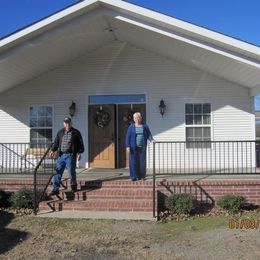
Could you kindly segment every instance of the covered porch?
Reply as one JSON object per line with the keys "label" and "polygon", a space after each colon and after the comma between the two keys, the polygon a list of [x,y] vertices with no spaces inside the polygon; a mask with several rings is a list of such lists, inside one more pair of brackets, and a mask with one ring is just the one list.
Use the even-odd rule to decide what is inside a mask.
{"label": "covered porch", "polygon": [[[66,171],[63,177],[61,191],[59,196],[44,201],[45,194],[49,192],[51,179],[55,172],[55,159],[47,157],[50,146],[41,147],[44,154],[41,158],[30,161],[30,168],[12,168],[12,165],[20,165],[20,163],[10,161],[12,158],[21,159],[16,150],[13,157],[7,156],[1,157],[9,160],[10,168],[6,165],[1,169],[0,180],[0,188],[14,192],[24,185],[33,188],[35,193],[35,214],[39,210],[61,211],[66,210],[111,211],[138,211],[151,212],[155,217],[163,207],[165,197],[174,192],[180,192],[191,193],[200,200],[214,205],[215,198],[227,194],[235,194],[245,196],[251,204],[260,204],[260,176],[256,161],[255,141],[247,141],[237,142],[192,142],[158,142],[148,147],[147,175],[145,180],[133,182],[129,180],[128,168],[110,169],[77,168],[77,180],[79,189],[75,194],[70,191],[70,181]],[[183,156],[183,149],[193,145],[193,152],[189,151]],[[10,146],[8,150],[8,144],[0,144],[10,153]],[[148,165],[151,160],[151,167]],[[35,168],[31,167],[35,163]]]}

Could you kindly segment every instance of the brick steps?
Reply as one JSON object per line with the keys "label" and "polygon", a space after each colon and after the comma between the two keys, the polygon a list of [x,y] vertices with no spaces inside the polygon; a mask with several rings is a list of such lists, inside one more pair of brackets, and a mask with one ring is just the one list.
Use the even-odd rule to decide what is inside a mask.
{"label": "brick steps", "polygon": [[[152,181],[142,181],[132,182],[128,180],[102,181],[78,181],[78,186],[80,190],[74,193],[72,193],[70,189],[70,181],[63,181],[63,185],[68,188],[60,189],[60,193],[57,197],[53,196],[54,200],[41,202],[38,209],[42,210],[51,209],[56,211],[69,210],[78,210],[85,211],[83,210],[96,211],[128,211],[151,212],[153,207],[152,198]],[[50,186],[48,190],[52,188]]]}

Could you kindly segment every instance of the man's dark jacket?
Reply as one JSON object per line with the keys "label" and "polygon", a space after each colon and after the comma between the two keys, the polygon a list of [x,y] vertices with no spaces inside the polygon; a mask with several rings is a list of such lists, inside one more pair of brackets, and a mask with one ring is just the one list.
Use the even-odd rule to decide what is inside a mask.
{"label": "man's dark jacket", "polygon": [[[71,150],[70,152],[75,155],[79,153],[83,153],[84,151],[84,146],[82,137],[80,131],[72,127],[71,130]],[[59,130],[56,137],[53,145],[51,150],[54,152],[55,151],[59,150],[59,155],[61,152],[61,145],[63,136],[65,132],[65,131],[64,127],[63,129]]]}

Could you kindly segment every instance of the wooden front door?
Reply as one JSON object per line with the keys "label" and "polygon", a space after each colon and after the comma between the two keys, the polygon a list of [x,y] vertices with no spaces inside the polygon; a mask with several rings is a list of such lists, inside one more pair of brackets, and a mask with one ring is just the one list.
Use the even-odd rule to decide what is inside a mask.
{"label": "wooden front door", "polygon": [[90,105],[89,108],[89,156],[90,168],[115,168],[116,164],[115,163],[115,111],[115,105]]}
{"label": "wooden front door", "polygon": [[144,124],[146,121],[146,115],[145,104],[134,104],[132,105],[132,106],[129,104],[125,105],[118,105],[118,167],[120,168],[124,168],[129,166],[128,156],[127,156],[125,144],[125,138],[128,127],[132,121],[132,114],[136,112],[140,112],[142,115]]}

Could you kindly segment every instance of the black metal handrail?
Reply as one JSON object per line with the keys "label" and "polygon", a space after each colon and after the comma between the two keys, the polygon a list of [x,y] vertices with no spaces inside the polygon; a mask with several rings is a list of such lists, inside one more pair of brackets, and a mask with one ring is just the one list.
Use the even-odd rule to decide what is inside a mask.
{"label": "black metal handrail", "polygon": [[39,160],[39,158],[29,153],[29,150],[34,148],[31,148],[32,144],[28,143],[0,143],[0,173],[4,173],[8,174],[13,173],[13,174],[28,173],[33,173],[33,170],[37,164]]}
{"label": "black metal handrail", "polygon": [[156,158],[155,163],[155,169],[156,175],[173,174],[237,174],[256,173],[257,166],[260,162],[259,158],[260,142],[249,140],[241,141],[196,141],[184,142],[162,141],[156,142],[152,152]]}
{"label": "black metal handrail", "polygon": [[149,148],[148,152],[149,156],[148,161],[152,161],[153,183],[153,215],[155,218],[156,212],[156,177],[164,175],[167,176],[199,174],[197,175],[236,174],[256,174],[260,173],[258,170],[258,166],[260,166],[260,142],[253,140],[245,140],[239,141],[192,141],[188,142],[176,141],[158,141]]}
{"label": "black metal handrail", "polygon": [[[8,147],[7,144],[1,143],[0,144],[0,145],[6,149],[7,150],[19,157],[21,158],[24,156],[20,154],[19,154],[15,151]],[[18,144],[16,143],[9,143],[9,145],[16,145]],[[25,144],[30,144],[28,143],[27,143]],[[18,145],[22,145],[20,144],[19,144]]]}
{"label": "black metal handrail", "polygon": [[[42,200],[51,181],[54,174],[54,172],[55,158],[51,157],[47,157],[53,144],[53,143],[48,146],[48,147],[39,161],[34,170],[34,213],[36,216],[39,204]],[[42,167],[41,171],[39,171],[40,167]],[[46,165],[46,160],[48,160],[48,162]]]}

